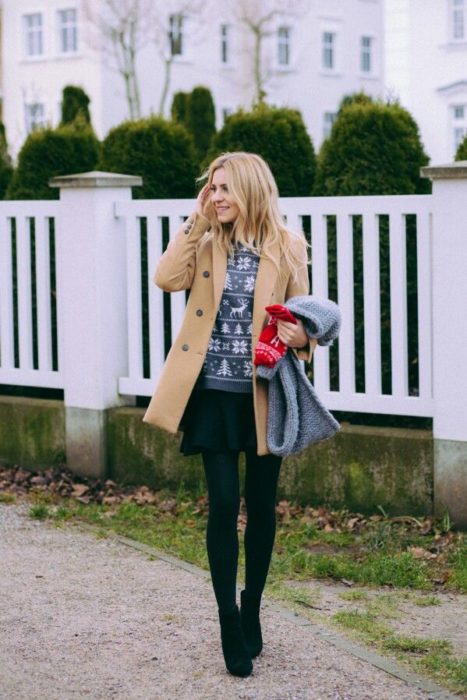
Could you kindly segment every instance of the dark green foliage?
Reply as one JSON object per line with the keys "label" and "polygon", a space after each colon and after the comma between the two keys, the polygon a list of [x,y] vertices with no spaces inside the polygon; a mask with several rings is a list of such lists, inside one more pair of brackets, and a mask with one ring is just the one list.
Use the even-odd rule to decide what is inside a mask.
{"label": "dark green foliage", "polygon": [[215,136],[205,163],[224,152],[242,150],[259,154],[267,161],[276,179],[281,196],[308,196],[312,190],[316,166],[316,158],[312,142],[299,112],[288,108],[277,108],[260,105],[250,112],[239,111],[228,118],[223,127]]}
{"label": "dark green foliage", "polygon": [[0,199],[4,198],[13,173],[13,169],[8,152],[5,129],[4,125],[0,121]]}
{"label": "dark green foliage", "polygon": [[199,86],[194,88],[189,97],[187,104],[186,126],[192,135],[199,162],[204,159],[211,143],[212,139],[216,132],[215,121],[215,107],[212,95],[209,89],[203,86]]}
{"label": "dark green foliage", "polygon": [[63,96],[61,106],[61,126],[72,123],[77,119],[90,125],[91,121],[89,107],[90,99],[84,90],[79,87],[70,85],[63,88]]}
{"label": "dark green foliage", "polygon": [[467,160],[467,135],[466,135],[462,142],[459,145],[455,155],[455,159],[456,161],[460,161]]}
{"label": "dark green foliage", "polygon": [[420,177],[420,168],[428,163],[428,158],[423,149],[417,125],[410,114],[399,105],[357,100],[342,108],[334,124],[329,138],[324,142],[318,158],[318,167],[315,189],[316,194],[328,196],[339,195],[347,196],[356,195],[401,194],[426,193],[430,191],[429,181]]}
{"label": "dark green foliage", "polygon": [[173,121],[186,125],[187,125],[187,117],[188,109],[189,93],[182,92],[178,92],[174,94],[171,109],[171,116]]}
{"label": "dark green foliage", "polygon": [[71,124],[54,129],[48,128],[34,131],[28,136],[19,153],[18,163],[6,195],[7,199],[58,199],[59,193],[56,188],[50,188],[48,184],[51,177],[89,171],[95,169],[99,154],[99,141],[90,127],[84,127],[76,128]]}
{"label": "dark green foliage", "polygon": [[344,108],[354,104],[370,104],[374,102],[372,97],[364,92],[360,91],[361,92],[352,93],[343,97],[339,105],[338,114],[340,114]]}
{"label": "dark green foliage", "polygon": [[195,152],[191,136],[181,124],[175,124],[158,117],[125,122],[111,130],[103,142],[99,169],[111,172],[139,175],[143,177],[143,186],[134,189],[134,196],[138,198],[179,198],[194,196],[194,184],[197,173]]}

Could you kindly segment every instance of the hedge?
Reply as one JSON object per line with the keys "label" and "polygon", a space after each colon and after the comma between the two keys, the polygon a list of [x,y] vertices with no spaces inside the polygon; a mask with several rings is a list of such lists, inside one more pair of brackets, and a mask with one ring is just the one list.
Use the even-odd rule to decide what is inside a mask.
{"label": "hedge", "polygon": [[19,153],[17,166],[7,191],[6,198],[11,199],[54,199],[59,197],[58,189],[49,187],[48,183],[51,177],[94,170],[99,157],[99,141],[90,127],[78,128],[72,124],[55,129],[49,128],[35,130],[29,134]]}
{"label": "hedge", "polygon": [[143,176],[143,186],[134,189],[134,198],[181,198],[194,196],[194,183],[198,172],[194,147],[191,136],[182,125],[172,123],[159,117],[152,117],[145,119],[124,122],[111,130],[103,141],[101,156],[98,166],[100,170]]}
{"label": "hedge", "polygon": [[276,179],[281,196],[306,196],[311,194],[316,168],[316,159],[312,141],[307,131],[300,113],[296,110],[259,105],[250,112],[239,111],[227,118],[223,127],[214,137],[204,165],[223,152],[242,150],[259,154],[267,161]]}

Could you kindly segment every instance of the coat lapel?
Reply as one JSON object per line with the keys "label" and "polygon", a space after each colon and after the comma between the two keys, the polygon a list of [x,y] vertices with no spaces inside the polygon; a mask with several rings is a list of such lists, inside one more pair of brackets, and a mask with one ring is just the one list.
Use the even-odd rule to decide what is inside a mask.
{"label": "coat lapel", "polygon": [[[271,303],[271,296],[275,286],[278,275],[278,268],[270,258],[261,257],[259,263],[255,287],[253,313],[253,324],[252,333],[255,344],[263,327],[267,314],[264,307]],[[271,254],[278,263],[280,259],[280,248],[278,243],[271,250]]]}
{"label": "coat lapel", "polygon": [[219,307],[224,287],[227,265],[227,257],[213,239],[212,244],[212,260],[213,280],[214,302],[214,307],[217,311]]}

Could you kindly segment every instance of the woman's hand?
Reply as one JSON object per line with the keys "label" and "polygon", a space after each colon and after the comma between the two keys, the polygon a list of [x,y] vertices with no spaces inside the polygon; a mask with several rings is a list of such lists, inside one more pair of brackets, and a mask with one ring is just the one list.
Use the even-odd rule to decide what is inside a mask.
{"label": "woman's hand", "polygon": [[211,189],[209,185],[205,185],[200,191],[197,198],[196,202],[195,213],[205,216],[205,207],[210,197]]}
{"label": "woman's hand", "polygon": [[301,320],[297,319],[297,323],[295,324],[289,322],[277,320],[277,333],[280,340],[289,347],[296,348],[302,348],[308,345],[309,339]]}

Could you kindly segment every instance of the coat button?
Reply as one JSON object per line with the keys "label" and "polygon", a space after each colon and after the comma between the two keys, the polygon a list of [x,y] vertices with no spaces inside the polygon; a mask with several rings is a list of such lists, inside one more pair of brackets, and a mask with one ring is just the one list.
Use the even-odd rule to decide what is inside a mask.
{"label": "coat button", "polygon": [[182,350],[184,351],[188,351],[189,349],[189,345],[187,344],[183,344],[182,346]]}
{"label": "coat button", "polygon": [[208,278],[210,277],[210,272],[206,270],[203,273],[203,277]]}
{"label": "coat button", "polygon": [[199,317],[203,316],[203,310],[201,309],[197,309],[196,311],[196,315]]}
{"label": "coat button", "polygon": [[189,234],[190,230],[189,228],[186,228],[185,227],[184,232],[186,235]]}

